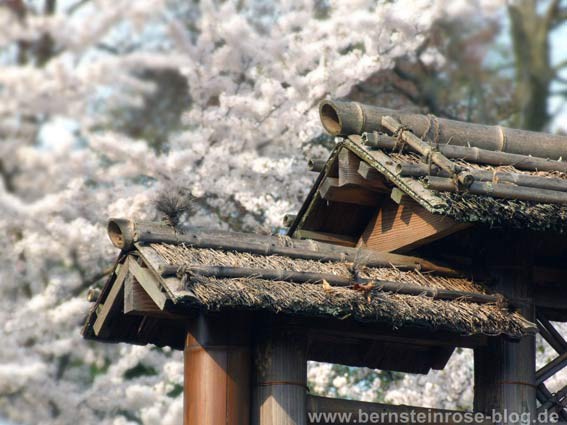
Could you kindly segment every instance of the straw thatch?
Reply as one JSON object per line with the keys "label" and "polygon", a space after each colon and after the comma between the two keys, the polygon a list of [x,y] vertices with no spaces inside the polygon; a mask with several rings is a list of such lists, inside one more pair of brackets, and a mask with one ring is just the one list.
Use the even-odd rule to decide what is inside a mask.
{"label": "straw thatch", "polygon": [[[426,296],[405,295],[374,290],[364,291],[347,288],[332,287],[324,284],[302,284],[253,278],[223,278],[192,275],[184,280],[185,286],[176,296],[176,303],[213,311],[232,309],[256,310],[314,317],[328,317],[361,321],[386,323],[396,328],[406,326],[454,332],[465,335],[489,335],[506,334],[516,338],[533,331],[533,325],[514,312],[510,312],[504,305],[492,304],[479,304],[457,300],[451,301],[436,300]],[[207,265],[264,269],[315,272],[347,277],[352,276],[354,264],[295,259],[274,255],[266,256],[207,249],[199,249],[184,245],[152,244],[152,248],[167,264],[177,266],[182,271],[190,266]],[[462,278],[448,278],[411,271],[400,271],[394,268],[365,268],[358,271],[361,276],[382,280],[392,280],[422,286],[426,288],[452,289],[481,294],[487,292],[481,285]]]}
{"label": "straw thatch", "polygon": [[[559,233],[567,233],[567,206],[558,204],[551,204],[511,199],[505,199],[468,193],[464,190],[456,193],[427,190],[424,179],[406,177],[388,176],[390,181],[431,212],[448,216],[459,222],[468,223],[480,223],[495,227],[499,227],[540,231],[553,231]],[[477,164],[456,160],[456,164],[474,170],[482,170],[494,172],[505,172],[559,179],[567,179],[567,174],[559,172],[526,171],[517,169],[512,166],[492,166],[484,164]],[[383,172],[383,164],[376,160],[373,149],[362,145],[348,138],[343,145],[338,146],[337,150],[344,146],[350,149],[379,171]],[[422,159],[414,153],[385,152],[394,164],[405,162],[414,163],[423,163]],[[409,180],[417,181],[423,185],[421,194],[427,193],[428,199],[420,199],[420,194],[415,192],[404,183]],[[433,198],[436,202],[434,206],[430,203]]]}

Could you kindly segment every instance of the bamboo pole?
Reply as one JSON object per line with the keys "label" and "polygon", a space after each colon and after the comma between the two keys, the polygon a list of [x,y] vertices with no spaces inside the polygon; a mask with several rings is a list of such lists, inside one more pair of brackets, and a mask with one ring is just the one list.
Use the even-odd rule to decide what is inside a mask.
{"label": "bamboo pole", "polygon": [[281,255],[293,258],[337,262],[350,262],[371,267],[396,267],[402,270],[418,270],[434,272],[440,275],[453,276],[460,276],[461,273],[451,268],[440,265],[421,258],[388,253],[383,253],[366,249],[346,247],[318,242],[311,240],[302,240],[276,236],[259,235],[233,232],[195,231],[179,233],[169,226],[161,223],[145,222],[136,222],[124,219],[110,219],[108,226],[109,237],[115,246],[123,250],[129,250],[133,248],[134,243],[152,243],[185,244],[199,248],[215,249],[240,252],[247,252],[259,255]]}
{"label": "bamboo pole", "polygon": [[434,150],[432,146],[424,142],[412,133],[404,129],[399,121],[393,118],[385,115],[382,119],[382,126],[395,133],[399,132],[399,137],[405,142],[414,150],[424,157],[430,160],[451,176],[456,176],[459,182],[466,187],[473,183],[474,178],[467,170],[463,170],[460,166],[458,166],[442,154],[441,152]]}
{"label": "bamboo pole", "polygon": [[[474,163],[497,166],[513,166],[518,169],[522,170],[537,171],[555,171],[567,173],[567,161],[560,161],[503,152],[498,152],[472,147],[446,145],[438,145],[439,151],[448,158],[453,159],[458,159]],[[363,134],[362,139],[364,143],[370,146],[390,151],[394,150],[398,145],[395,139],[390,136],[376,132],[372,132]]]}
{"label": "bamboo pole", "polygon": [[[535,176],[517,173],[483,170],[470,170],[469,173],[474,177],[475,181],[480,181],[498,183],[511,183],[520,186],[525,186],[535,188],[567,192],[567,179]],[[429,175],[443,177],[449,177],[449,174],[437,167],[430,167],[426,164],[406,163],[400,163],[395,167],[401,177],[428,177]]]}
{"label": "bamboo pole", "polygon": [[309,159],[308,162],[308,168],[310,171],[317,172],[321,172],[324,168],[326,164],[327,160]]}
{"label": "bamboo pole", "polygon": [[426,137],[429,133],[438,138],[439,144],[448,144],[464,146],[471,146],[489,150],[554,159],[567,158],[567,137],[515,129],[462,122],[418,114],[405,113],[389,109],[352,102],[326,100],[320,103],[319,109],[322,125],[331,135],[340,135],[361,134],[365,132],[379,131],[383,129],[381,120],[385,116],[393,117],[417,135]]}
{"label": "bamboo pole", "polygon": [[293,223],[296,220],[297,216],[296,214],[285,214],[283,218],[283,226],[286,227],[290,227]]}
{"label": "bamboo pole", "polygon": [[325,282],[332,286],[343,287],[350,287],[356,284],[361,285],[369,285],[364,288],[385,292],[390,292],[399,294],[430,297],[439,300],[454,300],[482,304],[506,304],[505,300],[501,297],[476,293],[454,290],[431,288],[405,283],[371,279],[361,278],[352,279],[331,274],[312,272],[303,272],[283,270],[276,270],[221,266],[204,266],[200,265],[187,267],[162,266],[159,271],[163,277],[187,273],[207,277],[236,279],[240,278],[261,279],[306,284],[304,283],[319,284]]}
{"label": "bamboo pole", "polygon": [[[540,189],[496,183],[484,182],[475,182],[462,193],[468,193],[507,199],[557,204],[563,205],[567,204],[567,192],[561,192],[552,190]],[[432,176],[427,179],[426,185],[428,189],[445,192],[461,192],[455,184],[453,180],[449,178],[437,177]]]}

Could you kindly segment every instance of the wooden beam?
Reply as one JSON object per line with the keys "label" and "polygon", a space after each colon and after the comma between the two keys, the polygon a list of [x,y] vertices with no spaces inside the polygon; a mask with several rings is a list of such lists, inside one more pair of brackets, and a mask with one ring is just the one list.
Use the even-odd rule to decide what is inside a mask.
{"label": "wooden beam", "polygon": [[567,341],[563,338],[544,314],[537,310],[537,325],[541,335],[559,355],[567,351]]}
{"label": "wooden beam", "polygon": [[469,227],[471,225],[459,223],[448,217],[432,214],[416,202],[410,199],[406,199],[399,205],[391,200],[384,200],[380,208],[367,226],[360,238],[357,246],[384,252],[405,252],[439,239]]}
{"label": "wooden beam", "polygon": [[360,161],[358,169],[358,174],[366,180],[370,181],[385,182],[386,180],[384,176],[380,172],[370,165],[364,161]]}
{"label": "wooden beam", "polygon": [[357,185],[349,184],[339,185],[339,178],[326,177],[322,182],[318,189],[320,196],[324,199],[329,201],[376,207],[379,203],[380,195],[372,191]]}
{"label": "wooden beam", "polygon": [[[413,423],[428,424],[444,424],[448,425],[469,423],[482,424],[494,424],[490,419],[480,412],[466,412],[400,405],[392,405],[335,398],[330,398],[308,395],[307,400],[307,408],[308,424],[343,424],[350,423],[403,424]],[[334,420],[324,420],[328,413],[335,416]],[[465,413],[472,419],[467,423],[464,418]],[[336,413],[343,413],[341,420]],[[348,416],[348,420],[343,419]]]}
{"label": "wooden beam", "polygon": [[129,269],[136,279],[156,305],[162,310],[164,309],[167,298],[165,294],[160,289],[159,283],[152,273],[147,268],[143,268],[134,261],[129,261]]}
{"label": "wooden beam", "polygon": [[323,232],[311,231],[302,229],[296,231],[295,234],[296,238],[310,239],[333,244],[352,247],[356,246],[356,239],[349,235],[342,235],[330,233]]}
{"label": "wooden beam", "polygon": [[566,352],[555,358],[536,372],[536,384],[538,385],[542,383],[555,374],[566,367],[567,367],[567,352]]}
{"label": "wooden beam", "polygon": [[385,179],[380,175],[374,175],[369,179],[364,177],[359,173],[360,165],[363,161],[351,151],[343,148],[340,151],[338,155],[339,168],[339,186],[351,185],[360,186],[370,190],[381,192],[386,192],[389,190],[385,183]]}
{"label": "wooden beam", "polygon": [[307,354],[306,340],[299,335],[280,329],[271,328],[262,330],[256,338],[255,347],[254,370],[253,407],[252,424],[257,425],[307,425],[306,403],[307,383]]}
{"label": "wooden beam", "polygon": [[100,310],[97,314],[97,317],[93,327],[94,332],[96,336],[104,336],[105,334],[108,323],[108,319],[114,314],[119,311],[119,306],[118,301],[121,301],[123,292],[123,288],[124,282],[128,273],[128,263],[132,260],[126,258],[125,262],[119,269],[115,280]]}

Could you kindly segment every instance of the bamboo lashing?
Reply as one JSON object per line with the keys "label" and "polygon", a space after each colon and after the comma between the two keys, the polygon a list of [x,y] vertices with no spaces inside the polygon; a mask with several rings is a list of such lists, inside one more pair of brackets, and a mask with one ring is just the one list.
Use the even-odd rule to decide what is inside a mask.
{"label": "bamboo lashing", "polygon": [[416,257],[374,251],[367,249],[346,247],[309,240],[302,240],[276,236],[258,235],[234,232],[204,231],[192,231],[184,233],[179,233],[166,224],[149,222],[136,222],[125,219],[111,219],[108,224],[108,231],[109,237],[115,246],[123,250],[129,250],[133,248],[135,243],[152,243],[185,244],[198,248],[216,249],[229,251],[244,252],[260,255],[282,255],[292,258],[299,258],[320,261],[343,262],[350,262],[371,267],[395,267],[401,270],[415,270],[430,271],[440,275],[451,276],[461,276],[461,273],[454,269]]}
{"label": "bamboo lashing", "polygon": [[395,119],[385,115],[382,119],[382,126],[391,131],[427,160],[432,162],[448,173],[451,177],[455,177],[461,185],[468,187],[473,183],[474,177],[466,170],[464,170],[446,157],[432,146],[424,142],[416,136]]}
{"label": "bamboo lashing", "polygon": [[[491,151],[474,147],[467,147],[442,144],[438,146],[439,151],[448,158],[453,159],[458,159],[473,163],[497,166],[513,166],[519,170],[538,171],[555,171],[567,173],[567,162],[534,157],[530,156]],[[369,146],[375,147],[389,151],[393,151],[398,145],[394,138],[388,135],[376,132],[371,132],[362,134],[362,141]]]}
{"label": "bamboo lashing", "polygon": [[[545,177],[499,171],[479,170],[469,170],[470,174],[474,177],[475,181],[491,182],[496,183],[505,183],[535,188],[567,192],[567,179]],[[437,167],[431,168],[424,164],[408,163],[400,163],[396,166],[396,170],[401,177],[426,177],[430,175],[442,177],[449,177],[449,174]]]}
{"label": "bamboo lashing", "polygon": [[205,266],[199,265],[186,267],[168,266],[162,266],[159,271],[163,277],[188,274],[207,277],[235,279],[240,278],[252,278],[306,284],[306,283],[319,284],[326,282],[331,286],[344,287],[351,287],[355,285],[364,286],[365,290],[371,289],[379,291],[418,296],[425,296],[441,300],[456,300],[483,304],[488,303],[495,304],[504,302],[502,297],[462,291],[432,288],[398,282],[361,278],[352,279],[326,273],[282,270],[276,270],[221,266]]}
{"label": "bamboo lashing", "polygon": [[[567,157],[567,136],[558,135],[470,123],[440,118],[435,118],[439,128],[438,137],[440,145],[454,145],[475,147],[486,150],[532,156],[556,160]],[[340,135],[361,134],[365,132],[383,131],[382,120],[383,116],[391,116],[418,136],[426,138],[432,127],[432,118],[421,114],[406,113],[394,110],[352,102],[326,100],[320,103],[319,111],[322,124],[329,133],[336,136]]]}
{"label": "bamboo lashing", "polygon": [[[531,187],[515,186],[507,184],[476,181],[466,189],[466,193],[516,200],[566,205],[567,203],[567,192],[562,192],[553,190],[539,189]],[[455,184],[453,180],[449,178],[431,176],[427,178],[426,186],[429,189],[446,192],[460,192],[461,190]]]}

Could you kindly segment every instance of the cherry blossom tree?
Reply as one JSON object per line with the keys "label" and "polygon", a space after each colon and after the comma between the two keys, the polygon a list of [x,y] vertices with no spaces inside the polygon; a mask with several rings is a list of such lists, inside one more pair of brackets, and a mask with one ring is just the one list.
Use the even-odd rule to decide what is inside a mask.
{"label": "cherry blossom tree", "polygon": [[[167,349],[91,343],[80,339],[79,327],[88,309],[84,294],[90,286],[101,284],[116,253],[105,237],[105,222],[110,216],[156,219],[152,200],[163,190],[172,188],[193,198],[193,212],[184,218],[189,225],[267,232],[277,231],[284,213],[297,210],[312,182],[304,166],[306,157],[328,155],[330,142],[321,138],[316,106],[325,97],[342,97],[378,71],[392,68],[399,57],[412,58],[436,19],[459,19],[488,10],[494,2],[478,0],[315,1],[224,1],[178,2],[174,0],[115,0],[39,1],[5,0],[0,3],[0,206],[0,340],[0,414],[20,423],[41,424],[101,423],[106,424],[179,424],[181,419],[182,365],[180,354]],[[313,363],[309,372],[313,390],[326,394],[332,386],[335,395],[413,403],[428,397],[427,403],[435,405],[450,383],[470,381],[470,354],[457,355],[430,392],[411,395],[403,390],[402,377]],[[467,405],[471,399],[467,390],[461,390],[453,405]],[[429,62],[443,58],[428,50]]]}

